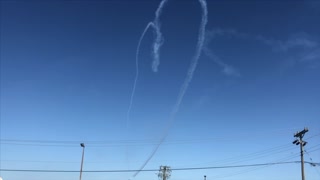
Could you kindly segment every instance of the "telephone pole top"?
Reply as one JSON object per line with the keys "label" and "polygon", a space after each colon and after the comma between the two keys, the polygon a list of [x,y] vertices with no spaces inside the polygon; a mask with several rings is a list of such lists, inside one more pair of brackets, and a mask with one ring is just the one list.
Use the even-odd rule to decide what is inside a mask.
{"label": "telephone pole top", "polygon": [[158,173],[159,180],[168,180],[170,178],[171,174],[171,168],[168,166],[160,166],[159,175]]}

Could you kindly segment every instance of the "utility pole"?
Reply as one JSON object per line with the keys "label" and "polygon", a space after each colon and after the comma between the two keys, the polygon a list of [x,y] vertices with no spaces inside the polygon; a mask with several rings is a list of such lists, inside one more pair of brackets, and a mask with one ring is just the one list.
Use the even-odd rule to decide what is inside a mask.
{"label": "utility pole", "polygon": [[160,166],[159,172],[158,176],[160,180],[168,180],[170,178],[171,174],[171,170],[169,166]]}
{"label": "utility pole", "polygon": [[298,145],[300,145],[300,149],[301,163],[301,170],[302,180],[305,180],[304,167],[304,151],[303,147],[308,143],[305,141],[303,141],[303,138],[306,132],[308,132],[308,128],[304,128],[304,130],[295,133],[294,136],[297,139],[292,142],[292,143]]}
{"label": "utility pole", "polygon": [[80,171],[80,180],[82,180],[82,171],[83,165],[84,155],[85,145],[86,144],[82,143],[79,145],[83,148],[82,153],[82,157]]}

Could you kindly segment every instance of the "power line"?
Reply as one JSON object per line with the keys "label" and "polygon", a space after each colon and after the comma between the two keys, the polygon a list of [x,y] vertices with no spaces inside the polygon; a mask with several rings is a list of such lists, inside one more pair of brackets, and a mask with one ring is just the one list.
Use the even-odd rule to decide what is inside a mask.
{"label": "power line", "polygon": [[212,163],[216,163],[221,162],[225,164],[223,165],[235,164],[249,161],[262,158],[265,157],[274,155],[280,153],[285,152],[294,148],[289,144],[281,146],[279,146],[252,153],[247,154],[228,158],[217,161],[209,162],[205,164]]}
{"label": "power line", "polygon": [[[243,155],[227,158],[221,160],[195,164],[189,164],[189,166],[197,166],[206,164],[219,163],[223,163],[223,165],[226,165],[239,163],[262,158],[267,156],[271,156],[280,153],[285,152],[289,150],[293,149],[296,147],[292,147],[291,143],[288,143],[288,144],[266,149]],[[1,161],[25,162],[29,162],[46,163],[77,163],[79,162],[61,161],[39,161],[29,160],[31,161],[25,160],[14,160],[6,159]],[[308,151],[314,150],[316,147],[320,146],[320,144],[318,144],[308,148]],[[86,162],[89,163],[108,163],[106,162],[101,161],[99,162]],[[300,154],[295,152],[294,157],[296,157]],[[279,161],[287,160],[289,159],[282,159]]]}
{"label": "power line", "polygon": [[[234,172],[230,174],[224,175],[217,175],[212,177],[210,177],[215,179],[218,178],[223,178],[232,176],[249,172],[264,168],[268,167],[266,166],[262,166],[260,167],[255,167],[244,170],[241,170],[237,172]],[[292,155],[288,156],[284,158],[278,159],[276,161],[280,162],[289,160],[294,158],[299,157],[300,153],[295,153]],[[309,148],[310,149],[308,150],[313,149],[313,151],[315,151],[320,150],[320,148],[315,148],[319,146],[320,146],[320,143]],[[320,164],[319,163],[309,162],[304,162],[310,164],[312,166],[320,166]],[[287,147],[288,145],[278,147],[281,149]],[[319,135],[315,135],[308,138],[306,139],[310,139]],[[273,148],[271,149],[276,149],[277,147]],[[290,145],[291,146],[291,142]],[[293,148],[289,148],[291,149]],[[266,149],[265,151],[267,151]],[[253,154],[255,154],[254,152]]]}
{"label": "power line", "polygon": [[[240,156],[223,159],[218,161],[213,161],[216,163],[221,162],[225,164],[225,165],[238,163],[248,161],[245,159],[249,158],[249,160],[258,159],[267,156],[271,156],[280,152],[282,152],[290,150],[291,149],[286,149],[282,150],[284,148],[280,148],[276,150],[281,150],[276,152],[271,151],[268,153],[265,152],[270,149],[265,150],[261,151],[261,154],[259,151],[254,153],[247,154],[243,156]],[[10,162],[29,163],[80,163],[77,161],[44,161],[38,160],[40,161],[32,160],[18,160],[2,159],[3,162]],[[102,161],[90,161],[85,163],[89,164],[87,163],[97,164],[106,163],[110,163],[114,164],[114,162],[112,162],[106,161],[108,162]],[[194,164],[192,165],[190,164],[189,166],[193,166],[197,165],[213,163],[214,162],[209,162],[207,163]],[[254,156],[258,155],[257,156],[257,157]],[[276,148],[271,148],[274,149]],[[297,155],[298,157],[298,152]]]}
{"label": "power line", "polygon": [[[291,143],[289,144],[288,142],[288,145],[284,145],[266,149],[243,155],[239,156],[233,157],[228,158],[217,161],[208,162],[204,163],[196,164],[190,164],[187,166],[198,166],[206,164],[217,163],[221,162],[224,163],[223,165],[233,164],[247,161],[255,159],[259,159],[268,156],[272,156],[272,155],[287,151],[295,148],[293,147],[291,147]],[[1,161],[6,161],[11,162],[9,161],[16,162],[26,162],[45,163],[80,163],[77,161],[71,161],[73,162],[67,161],[48,161],[22,160],[16,160],[4,159]],[[91,161],[85,163],[111,163],[109,162],[100,161],[98,162],[89,162]],[[313,146],[309,150],[317,146],[320,146],[320,144]]]}
{"label": "power line", "polygon": [[[116,141],[112,140],[90,141],[78,141],[72,140],[74,141],[52,140],[38,140],[16,139],[0,139],[0,144],[15,145],[36,146],[64,146],[77,147],[79,143],[83,142],[90,145],[92,147],[116,146],[135,145],[153,145],[158,143],[160,141],[157,139],[153,139],[131,140],[118,140]],[[198,143],[211,141],[218,140],[231,140],[231,141],[235,140],[234,137],[229,136],[231,137],[221,136],[223,137],[206,138],[196,139],[192,139],[168,140],[163,143],[168,144],[179,144]],[[240,134],[241,137],[251,138],[255,138],[258,136],[252,136],[252,134]],[[312,136],[308,138],[308,139],[312,138],[316,136],[320,136],[320,133]],[[278,134],[285,134],[282,132],[278,132],[280,133],[275,133]]]}
{"label": "power line", "polygon": [[[217,175],[210,178],[216,179],[219,178],[223,178],[232,176],[245,173],[253,171],[264,168],[269,167],[267,166],[262,166],[258,167],[255,167],[244,170],[241,170],[237,172],[232,172],[231,174],[223,175]],[[295,153],[292,155],[288,156],[284,158],[278,159],[276,161],[280,162],[289,160],[294,158],[299,157],[300,153]],[[303,162],[309,164],[312,166],[320,166],[320,164],[319,163],[315,163],[311,161],[312,162]],[[310,148],[313,148],[319,146],[320,144],[319,144],[317,145],[316,145]],[[320,150],[320,148],[316,149],[313,151]],[[296,161],[297,163],[302,161]]]}
{"label": "power line", "polygon": [[[311,156],[308,152],[309,151],[304,150],[307,155],[308,155],[310,160],[313,164],[309,164],[312,166],[316,166],[316,165],[313,160]],[[315,169],[315,170],[318,174],[320,178],[320,173],[318,169],[316,168],[312,168]],[[318,166],[319,166],[319,165],[318,164]]]}
{"label": "power line", "polygon": [[312,151],[308,151],[309,153],[312,152],[319,150],[320,150],[320,148],[316,148],[318,149],[313,149]]}
{"label": "power line", "polygon": [[[214,169],[218,169],[237,168],[251,167],[264,166],[278,165],[285,164],[292,164],[299,163],[302,161],[292,161],[288,162],[278,162],[270,163],[250,164],[243,165],[223,166],[203,167],[197,167],[177,168],[173,168],[170,170],[175,171],[184,171],[195,170]],[[0,169],[0,171],[22,172],[37,172],[42,173],[40,172],[57,173],[77,173],[81,171],[75,170],[49,170],[29,169]],[[141,171],[148,172],[153,171],[155,172],[159,170],[157,169],[146,169],[142,170],[87,170],[82,172],[91,173],[108,173],[127,172],[134,172]],[[309,162],[305,161],[304,163],[313,164],[319,164],[320,166],[320,163]]]}
{"label": "power line", "polygon": [[[241,174],[246,173],[257,170],[264,168],[269,167],[269,165],[267,166],[251,167],[248,169],[242,170],[235,172],[229,173],[225,175],[217,175],[210,178],[216,179],[219,178],[223,178],[232,176]],[[298,157],[298,153],[295,155],[291,155],[291,156],[275,160],[278,162],[281,162],[286,161],[292,159],[296,157]]]}

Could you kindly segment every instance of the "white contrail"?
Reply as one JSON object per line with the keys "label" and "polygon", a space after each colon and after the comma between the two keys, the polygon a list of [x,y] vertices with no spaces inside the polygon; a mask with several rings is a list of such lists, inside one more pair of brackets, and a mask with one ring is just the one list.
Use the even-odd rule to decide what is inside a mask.
{"label": "white contrail", "polygon": [[208,20],[207,19],[207,13],[208,15],[207,9],[207,5],[205,0],[199,0],[202,10],[202,16],[201,23],[199,31],[198,42],[197,41],[196,51],[194,56],[191,61],[191,62],[187,75],[179,93],[178,98],[171,114],[174,116],[177,112],[179,109],[181,102],[190,83],[192,79],[193,75],[194,72],[197,66],[199,58],[200,58],[201,52],[203,48],[205,37],[205,28]]}
{"label": "white contrail", "polygon": [[[174,121],[176,115],[179,110],[181,103],[190,83],[192,79],[193,75],[198,63],[204,43],[205,37],[205,29],[207,22],[207,5],[205,0],[199,0],[202,10],[202,17],[199,32],[198,40],[195,54],[192,59],[187,75],[182,85],[175,104],[171,112],[168,125],[165,129],[163,134],[159,142],[147,159],[142,165],[139,170],[143,169],[151,159],[157,151],[167,136],[170,128]],[[159,16],[160,16],[163,6],[168,0],[162,0],[159,7],[156,13],[156,17],[154,22],[154,26],[157,36],[154,43],[153,50],[154,60],[152,66],[153,70],[157,73],[157,68],[160,62],[159,59],[159,50],[162,44],[163,44],[162,37],[160,30]],[[137,176],[141,171],[137,171],[132,177],[133,178]]]}
{"label": "white contrail", "polygon": [[160,3],[159,7],[157,9],[155,14],[155,18],[153,22],[154,24],[154,28],[156,35],[156,37],[154,41],[153,48],[153,56],[152,69],[155,73],[156,72],[158,71],[158,67],[160,64],[160,49],[163,44],[163,39],[162,34],[160,30],[161,25],[160,22],[159,18],[162,12],[162,10],[164,6],[168,1],[169,0],[162,0]]}
{"label": "white contrail", "polygon": [[129,106],[127,111],[126,124],[127,129],[129,126],[130,114],[132,107],[133,102],[133,98],[135,93],[137,82],[139,75],[139,67],[138,60],[140,48],[141,43],[147,31],[150,27],[154,27],[154,23],[153,22],[149,22],[143,32],[139,40],[136,52],[136,60],[135,58],[136,66],[136,73],[135,77],[132,91]]}
{"label": "white contrail", "polygon": [[155,73],[156,72],[158,71],[158,67],[160,64],[160,49],[163,44],[163,40],[161,31],[160,30],[160,23],[159,18],[162,12],[162,10],[164,6],[168,0],[162,0],[157,9],[155,14],[155,18],[153,22],[149,22],[143,32],[139,40],[136,52],[136,73],[133,88],[131,95],[129,106],[127,112],[127,120],[126,124],[128,128],[128,126],[130,114],[132,108],[133,98],[135,93],[137,82],[139,75],[138,57],[139,57],[140,46],[145,34],[150,27],[153,27],[155,32],[156,32],[156,37],[153,44],[153,48],[152,53],[153,56],[152,69]]}
{"label": "white contrail", "polygon": [[241,75],[236,69],[229,65],[225,63],[215,54],[206,46],[204,46],[203,51],[204,55],[208,56],[210,60],[211,60],[223,68],[222,72],[226,75],[231,76],[240,77]]}
{"label": "white contrail", "polygon": [[[159,18],[162,12],[162,10],[164,6],[168,0],[162,0],[159,5],[157,9],[155,14],[155,18],[153,22],[149,22],[143,32],[139,40],[136,52],[136,73],[134,81],[134,83],[131,95],[129,106],[127,112],[126,122],[126,126],[127,130],[129,127],[130,117],[130,113],[132,108],[133,100],[135,93],[137,83],[139,75],[139,63],[138,65],[140,46],[142,41],[145,35],[145,34],[150,27],[153,27],[155,32],[156,32],[156,37],[153,44],[152,56],[153,54],[152,69],[155,73],[156,72],[158,71],[158,67],[160,64],[160,49],[163,44],[163,40],[161,31],[160,30],[160,23]],[[128,149],[126,146],[126,151],[127,161],[128,159]]]}
{"label": "white contrail", "polygon": [[[136,52],[136,60],[135,58],[136,66],[136,73],[133,86],[132,92],[131,94],[129,106],[127,111],[126,122],[126,130],[130,129],[129,128],[130,117],[130,113],[132,108],[133,100],[135,93],[137,83],[139,75],[139,62],[138,60],[139,54],[141,43],[147,31],[150,27],[154,27],[154,25],[151,21],[150,23],[148,23],[143,32],[139,40]],[[129,161],[128,157],[128,153],[129,151],[127,145],[126,147],[126,159],[128,163]]]}

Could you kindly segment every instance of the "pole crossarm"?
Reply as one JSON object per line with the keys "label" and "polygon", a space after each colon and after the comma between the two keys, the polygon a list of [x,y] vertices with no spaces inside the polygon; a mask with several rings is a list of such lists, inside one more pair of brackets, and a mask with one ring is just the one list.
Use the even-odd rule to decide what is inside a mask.
{"label": "pole crossarm", "polygon": [[303,128],[305,129],[301,131],[294,134],[294,137],[299,138],[303,138],[304,134],[309,131],[308,128]]}

